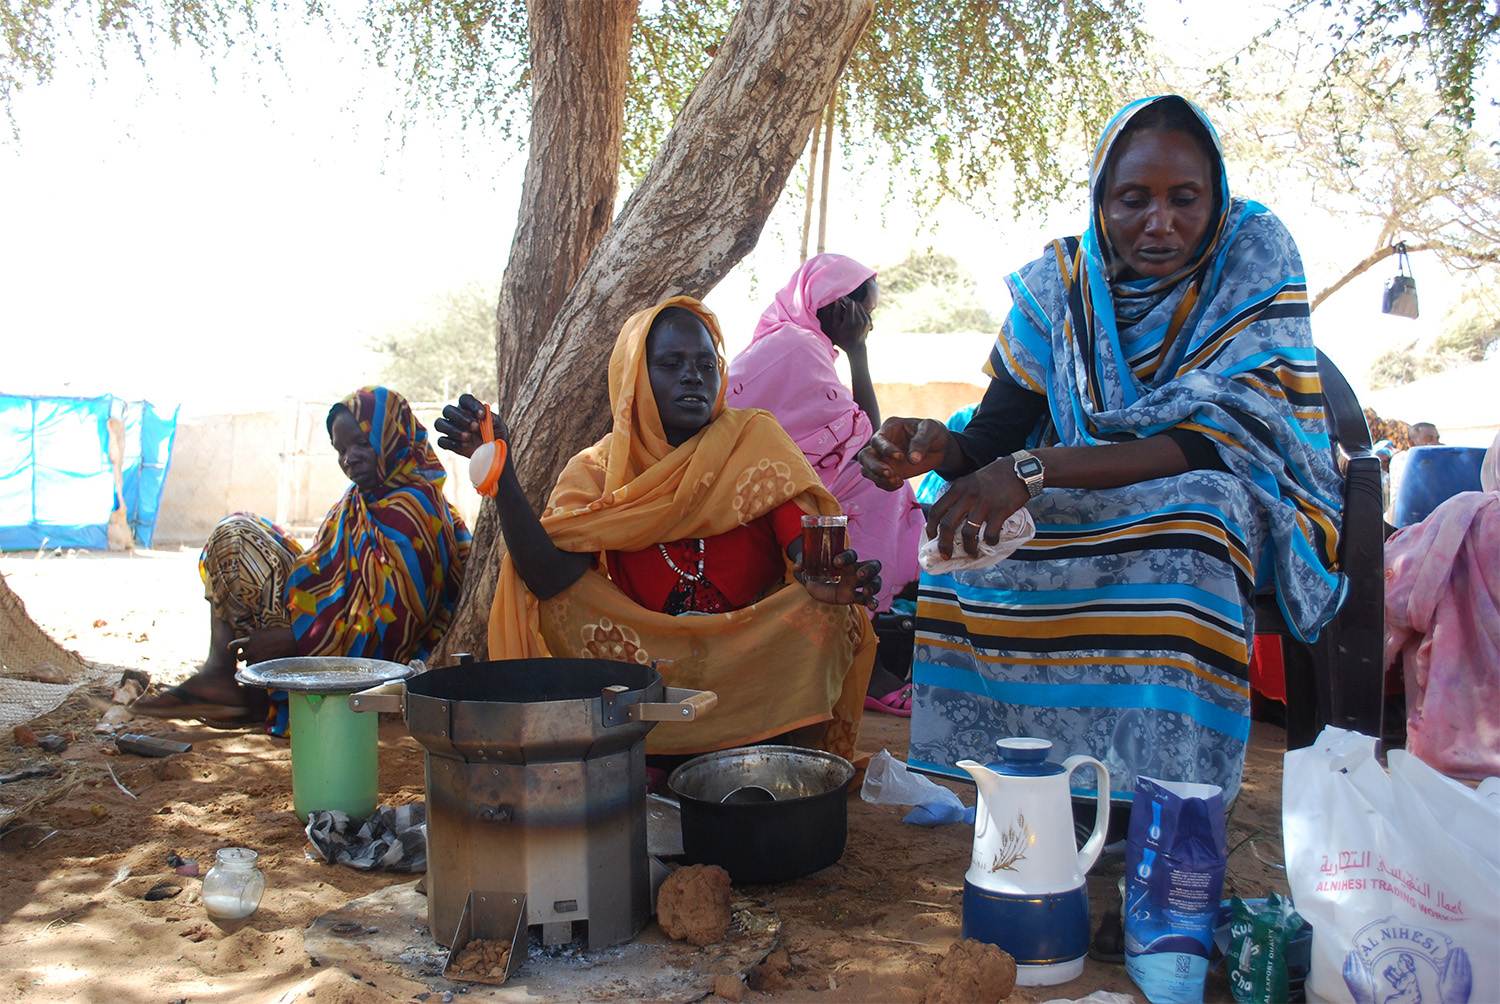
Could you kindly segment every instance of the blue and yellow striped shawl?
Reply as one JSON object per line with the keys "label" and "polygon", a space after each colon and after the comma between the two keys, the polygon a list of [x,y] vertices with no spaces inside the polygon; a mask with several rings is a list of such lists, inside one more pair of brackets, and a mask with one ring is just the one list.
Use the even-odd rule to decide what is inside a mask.
{"label": "blue and yellow striped shawl", "polygon": [[297,558],[287,582],[287,605],[300,654],[362,657],[404,662],[430,654],[445,633],[457,604],[471,536],[461,517],[441,493],[446,473],[428,441],[427,432],[401,395],[384,387],[364,387],[342,400],[376,451],[381,487],[368,493],[352,483],[319,526],[313,546]]}
{"label": "blue and yellow striped shawl", "polygon": [[1265,554],[1257,556],[1258,588],[1274,582],[1286,619],[1304,638],[1313,639],[1341,603],[1345,582],[1334,569],[1342,498],[1327,436],[1303,270],[1295,242],[1280,221],[1259,203],[1229,198],[1220,157],[1220,213],[1196,261],[1168,280],[1110,283],[1099,196],[1108,151],[1129,116],[1157,98],[1127,106],[1106,133],[1095,161],[1093,226],[1081,237],[1054,241],[1043,256],[1007,278],[1014,304],[985,368],[993,376],[1003,368],[1018,384],[1048,397],[1050,420],[1033,433],[1033,444],[1080,446],[1150,436],[1175,427],[1200,433],[1212,439],[1229,471],[1240,477],[1266,514],[1270,531]]}

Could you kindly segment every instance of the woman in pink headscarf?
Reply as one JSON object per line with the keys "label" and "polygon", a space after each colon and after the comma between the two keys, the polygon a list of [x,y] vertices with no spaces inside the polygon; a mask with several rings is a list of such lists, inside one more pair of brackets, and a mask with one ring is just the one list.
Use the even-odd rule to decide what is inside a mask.
{"label": "woman in pink headscarf", "polygon": [[1480,492],[1461,492],[1444,502],[1422,521],[1399,530],[1385,544],[1386,608],[1386,667],[1403,666],[1407,701],[1407,750],[1449,776],[1477,780],[1500,773],[1500,438],[1498,434],[1484,457]]}
{"label": "woman in pink headscarf", "polygon": [[[879,295],[874,270],[840,254],[819,254],[800,267],[758,321],[751,344],[729,364],[726,402],[730,407],[763,409],[772,413],[799,447],[848,517],[849,542],[861,556],[881,560],[883,585],[876,610],[889,610],[893,596],[918,577],[917,552],[924,516],[910,487],[887,493],[863,476],[856,455],[881,421],[867,362],[866,341]],[[854,388],[844,386],[834,366],[840,349],[848,356]]]}

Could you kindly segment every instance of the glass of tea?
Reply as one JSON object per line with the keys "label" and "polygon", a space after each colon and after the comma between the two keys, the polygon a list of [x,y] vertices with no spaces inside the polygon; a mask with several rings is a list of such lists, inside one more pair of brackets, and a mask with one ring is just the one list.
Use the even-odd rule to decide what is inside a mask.
{"label": "glass of tea", "polygon": [[840,572],[834,565],[834,558],[847,549],[847,517],[842,515],[802,515],[803,548],[802,557],[804,574],[808,581],[834,583],[839,582]]}

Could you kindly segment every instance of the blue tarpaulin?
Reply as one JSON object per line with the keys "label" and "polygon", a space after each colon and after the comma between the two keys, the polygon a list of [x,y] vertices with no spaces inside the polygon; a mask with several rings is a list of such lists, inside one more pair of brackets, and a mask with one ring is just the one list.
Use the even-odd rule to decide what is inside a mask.
{"label": "blue tarpaulin", "polygon": [[177,413],[176,406],[169,413],[150,402],[116,402],[123,407],[123,413],[116,416],[122,418],[126,430],[123,469],[123,495],[129,522],[135,540],[142,547],[151,548],[159,508],[175,436]]}
{"label": "blue tarpaulin", "polygon": [[[92,398],[0,395],[0,550],[64,547],[104,550],[108,545],[107,529],[111,513],[122,504],[136,540],[143,546],[150,546],[175,433],[176,409],[168,413],[147,402],[127,402],[109,395]],[[122,490],[117,496],[114,471],[109,458],[109,418],[119,419],[123,430]]]}

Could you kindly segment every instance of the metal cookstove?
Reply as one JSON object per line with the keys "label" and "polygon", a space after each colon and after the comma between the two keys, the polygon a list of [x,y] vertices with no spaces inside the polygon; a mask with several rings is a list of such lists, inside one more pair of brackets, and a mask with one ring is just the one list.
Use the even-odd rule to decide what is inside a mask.
{"label": "metal cookstove", "polygon": [[590,950],[632,939],[651,914],[644,747],[646,735],[658,721],[690,721],[715,703],[714,693],[665,688],[654,667],[599,660],[540,659],[460,664],[352,696],[351,707],[368,710],[403,710],[409,732],[426,748],[427,872],[428,921],[434,939],[456,951],[472,939],[504,939],[514,946],[511,972],[525,954],[526,930],[538,926],[544,943],[555,946],[580,935]]}

